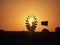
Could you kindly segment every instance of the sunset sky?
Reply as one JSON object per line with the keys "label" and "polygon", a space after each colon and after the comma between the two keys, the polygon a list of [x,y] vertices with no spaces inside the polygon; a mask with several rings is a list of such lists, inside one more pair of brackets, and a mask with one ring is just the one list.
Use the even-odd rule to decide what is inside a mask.
{"label": "sunset sky", "polygon": [[[2,29],[6,31],[27,31],[25,23],[27,21],[25,21],[28,16],[35,15],[37,18],[38,23],[36,24],[38,24],[36,30],[34,30],[39,32],[42,31],[43,28],[47,28],[49,31],[53,32],[54,31],[56,27],[60,27],[60,1],[58,0],[1,0],[0,3],[0,29]],[[41,21],[48,21],[48,26],[45,26],[41,25]]]}

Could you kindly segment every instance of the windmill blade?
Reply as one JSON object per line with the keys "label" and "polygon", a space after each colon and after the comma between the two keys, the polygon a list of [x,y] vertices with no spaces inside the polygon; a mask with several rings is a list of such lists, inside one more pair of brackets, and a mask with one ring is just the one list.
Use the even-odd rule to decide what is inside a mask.
{"label": "windmill blade", "polygon": [[38,18],[33,19],[36,20]]}
{"label": "windmill blade", "polygon": [[37,23],[37,21],[34,22]]}
{"label": "windmill blade", "polygon": [[37,25],[36,23],[35,25]]}
{"label": "windmill blade", "polygon": [[28,20],[24,20],[27,22],[28,22]]}
{"label": "windmill blade", "polygon": [[42,20],[41,25],[48,26],[48,21],[43,21]]}
{"label": "windmill blade", "polygon": [[24,23],[27,24],[29,23]]}

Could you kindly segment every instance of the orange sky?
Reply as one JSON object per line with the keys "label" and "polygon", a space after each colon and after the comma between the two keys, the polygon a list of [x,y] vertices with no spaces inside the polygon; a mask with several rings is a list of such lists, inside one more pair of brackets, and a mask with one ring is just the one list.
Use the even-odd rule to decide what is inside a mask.
{"label": "orange sky", "polygon": [[[4,29],[6,31],[23,31],[23,30],[27,31],[26,27],[24,26],[26,26],[25,23],[26,17],[34,14],[37,18],[38,23],[37,27],[35,31],[40,31],[44,28],[46,28],[50,31],[55,31],[53,30],[57,27],[60,27],[60,1],[56,0],[5,0],[7,1],[4,0],[2,1],[0,1],[0,6],[1,4],[0,9],[0,29]],[[42,20],[50,22],[48,24],[48,26],[43,26],[41,25],[41,21],[44,21]]]}

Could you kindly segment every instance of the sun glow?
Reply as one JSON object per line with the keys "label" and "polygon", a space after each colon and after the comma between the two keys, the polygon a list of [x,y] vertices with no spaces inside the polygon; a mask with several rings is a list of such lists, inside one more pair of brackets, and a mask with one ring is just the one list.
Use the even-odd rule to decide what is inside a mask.
{"label": "sun glow", "polygon": [[29,21],[30,26],[32,26],[32,22],[35,20],[32,18],[30,18]]}

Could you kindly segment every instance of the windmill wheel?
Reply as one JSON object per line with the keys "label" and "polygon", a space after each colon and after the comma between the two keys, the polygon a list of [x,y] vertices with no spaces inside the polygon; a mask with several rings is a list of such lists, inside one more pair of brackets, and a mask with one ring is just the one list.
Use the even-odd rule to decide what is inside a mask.
{"label": "windmill wheel", "polygon": [[32,17],[28,16],[26,19],[26,23],[25,23],[27,28],[29,32],[34,32],[35,29],[37,24],[37,20],[35,19],[38,19],[34,16]]}

